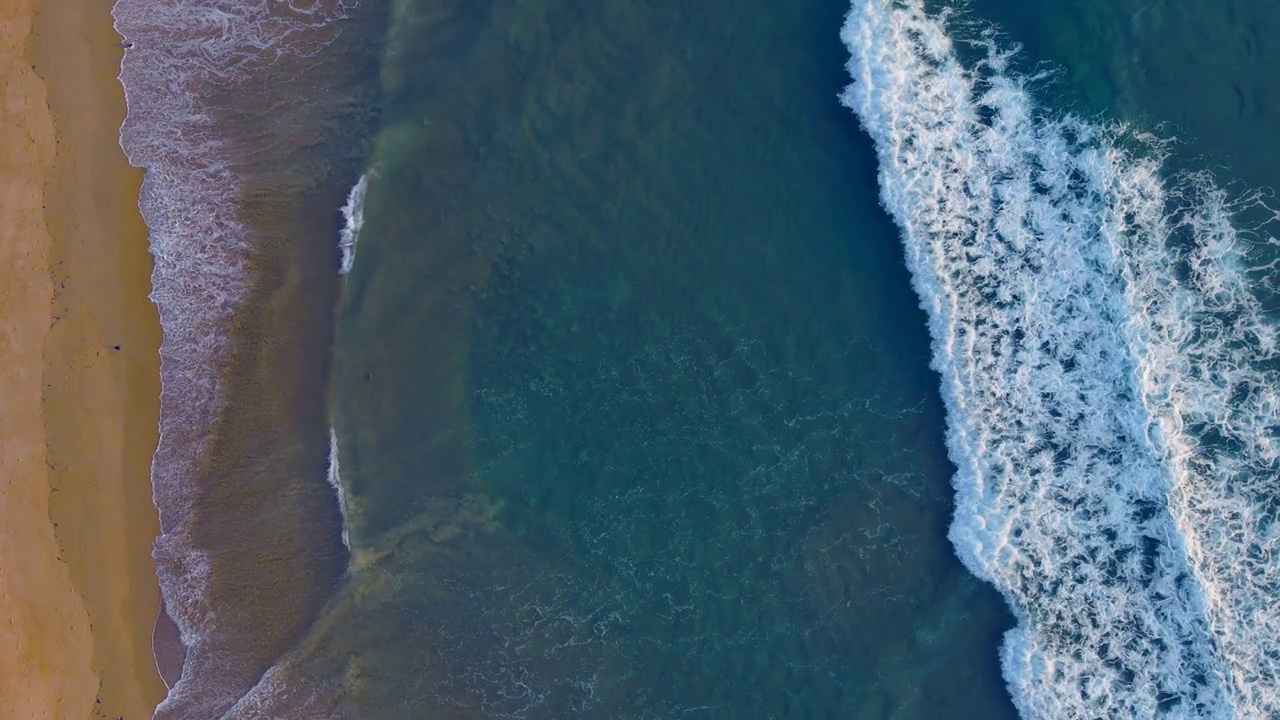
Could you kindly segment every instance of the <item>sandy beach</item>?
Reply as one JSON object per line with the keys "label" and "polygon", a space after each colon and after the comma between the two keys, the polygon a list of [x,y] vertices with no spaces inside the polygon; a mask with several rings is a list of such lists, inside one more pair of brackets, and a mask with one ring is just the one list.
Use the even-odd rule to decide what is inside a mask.
{"label": "sandy beach", "polygon": [[0,645],[0,704],[5,718],[146,718],[165,693],[151,655],[151,632],[159,601],[150,551],[158,521],[150,499],[149,464],[157,440],[159,327],[155,309],[147,299],[151,263],[136,203],[140,172],[128,166],[116,140],[125,105],[116,77],[121,49],[111,25],[110,0],[9,0],[0,9],[0,226],[0,393],[6,411],[0,416],[0,623],[6,638]]}

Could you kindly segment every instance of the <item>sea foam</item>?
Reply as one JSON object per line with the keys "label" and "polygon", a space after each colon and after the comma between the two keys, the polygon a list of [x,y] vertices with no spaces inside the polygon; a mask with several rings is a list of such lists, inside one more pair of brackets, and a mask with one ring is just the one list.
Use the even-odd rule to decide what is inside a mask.
{"label": "sea foam", "polygon": [[1126,717],[1280,717],[1280,490],[1280,408],[1277,330],[1254,291],[1266,277],[1261,257],[1270,241],[1260,232],[1236,229],[1238,210],[1266,210],[1248,199],[1235,203],[1207,177],[1166,174],[1160,144],[1134,131],[1087,121],[1037,105],[1029,88],[1038,81],[1012,72],[992,33],[976,39],[986,58],[966,67],[948,34],[949,12],[929,14],[920,0],[855,0],[843,29],[852,81],[842,96],[877,145],[881,202],[899,226],[916,292],[927,312],[948,418],[947,444],[955,466],[956,507],[950,537],[965,565],[1001,590],[1019,620],[1002,645],[1002,667],[1016,706],[1025,718]]}
{"label": "sea foam", "polygon": [[344,220],[344,224],[340,232],[339,240],[340,258],[340,274],[345,275],[349,273],[354,263],[356,247],[363,221],[363,206],[369,178],[367,173],[362,175],[349,193],[345,203],[341,210]]}
{"label": "sea foam", "polygon": [[329,465],[328,480],[335,493],[343,523],[342,540],[345,547],[351,550],[348,520],[348,507],[345,494],[340,477],[338,441],[335,428],[330,427],[330,441],[328,461]]}

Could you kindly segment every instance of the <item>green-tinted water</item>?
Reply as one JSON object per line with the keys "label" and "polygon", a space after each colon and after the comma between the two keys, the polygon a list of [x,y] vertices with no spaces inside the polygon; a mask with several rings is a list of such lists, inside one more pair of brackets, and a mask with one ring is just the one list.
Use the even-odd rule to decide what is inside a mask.
{"label": "green-tinted water", "polygon": [[334,657],[354,656],[345,674],[356,717],[494,716],[557,717],[1011,717],[995,647],[1009,621],[997,596],[963,572],[945,537],[951,507],[938,401],[923,321],[901,263],[896,230],[877,208],[873,156],[853,117],[837,104],[845,55],[836,33],[846,7],[841,0],[694,6],[632,2],[457,3],[417,0],[399,3],[383,72],[386,106],[356,265],[349,279],[336,352],[335,404],[358,572],[334,611],[325,645]]}
{"label": "green-tinted water", "polygon": [[[382,77],[386,98],[358,258],[341,311],[333,395],[355,545],[353,576],[309,650],[344,678],[344,707],[354,717],[1011,717],[995,647],[1009,621],[998,598],[963,572],[945,538],[952,500],[924,324],[901,263],[896,230],[877,208],[874,159],[854,120],[834,99],[843,84],[842,0],[701,4],[404,0],[397,4]],[[1270,20],[1258,3],[1199,4],[1184,13],[1161,4],[1058,2],[1034,6],[975,0],[973,17],[999,22],[1032,62],[1048,61],[1065,71],[1047,93],[1085,113],[1171,124],[1186,140],[1179,163],[1207,157],[1250,185],[1270,184],[1274,151],[1250,141],[1271,122],[1258,32]],[[1235,97],[1213,98],[1225,81]]]}

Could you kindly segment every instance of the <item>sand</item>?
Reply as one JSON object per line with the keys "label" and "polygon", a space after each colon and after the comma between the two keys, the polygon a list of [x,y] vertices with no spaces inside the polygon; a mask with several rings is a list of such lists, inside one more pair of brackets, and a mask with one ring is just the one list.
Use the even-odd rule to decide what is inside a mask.
{"label": "sand", "polygon": [[149,548],[159,526],[150,498],[149,463],[157,439],[159,327],[155,309],[148,300],[150,261],[136,204],[140,173],[127,165],[116,141],[124,102],[116,77],[121,49],[111,25],[110,0],[7,0],[0,4],[0,362],[0,629],[0,712],[6,718],[146,718],[165,693],[151,657],[150,637],[159,597]]}

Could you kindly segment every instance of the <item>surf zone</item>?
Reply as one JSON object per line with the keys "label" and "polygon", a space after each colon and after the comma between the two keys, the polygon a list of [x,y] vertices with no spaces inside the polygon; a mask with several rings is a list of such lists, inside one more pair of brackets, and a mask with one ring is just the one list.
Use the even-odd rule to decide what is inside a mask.
{"label": "surf zone", "polygon": [[1273,242],[1265,231],[1240,222],[1242,213],[1272,215],[1257,196],[1233,198],[1206,175],[1165,172],[1165,143],[1134,130],[1087,120],[1037,104],[1032,88],[1041,81],[1012,71],[1009,52],[989,33],[966,39],[985,51],[981,61],[965,64],[956,53],[954,12],[929,13],[921,0],[855,0],[842,30],[851,82],[841,97],[876,144],[882,204],[899,226],[915,290],[927,314],[948,417],[947,444],[954,465],[955,512],[949,538],[969,569],[1001,590],[1019,622],[1003,642],[1001,667],[1022,717],[1268,717],[1280,715],[1280,616],[1274,599],[1280,591],[1280,496],[1275,479],[1280,461],[1277,332],[1265,304]]}

